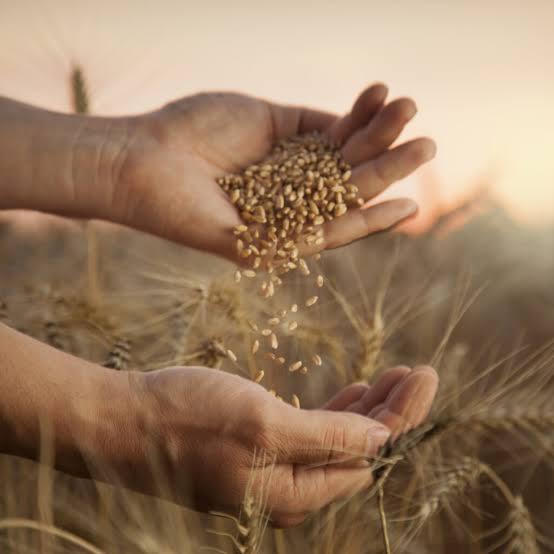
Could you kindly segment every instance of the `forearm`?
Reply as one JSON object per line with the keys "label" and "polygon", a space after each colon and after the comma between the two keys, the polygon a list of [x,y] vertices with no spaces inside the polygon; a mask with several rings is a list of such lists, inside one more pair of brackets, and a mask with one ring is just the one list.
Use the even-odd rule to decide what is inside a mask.
{"label": "forearm", "polygon": [[133,118],[101,118],[55,113],[0,97],[0,209],[28,209],[84,218],[106,217],[113,199],[114,181],[124,164]]}
{"label": "forearm", "polygon": [[120,414],[124,412],[127,399],[124,376],[58,351],[0,324],[0,452],[32,459],[39,459],[41,435],[51,440],[57,468],[76,475],[87,475],[87,467],[84,457],[110,457],[121,433],[121,421]]}

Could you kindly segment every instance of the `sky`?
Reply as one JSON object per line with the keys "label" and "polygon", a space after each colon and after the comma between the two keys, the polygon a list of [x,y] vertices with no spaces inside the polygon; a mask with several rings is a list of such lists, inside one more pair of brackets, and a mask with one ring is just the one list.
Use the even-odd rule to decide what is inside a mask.
{"label": "sky", "polygon": [[0,94],[65,112],[69,109],[68,73],[73,62],[82,65],[87,77],[94,114],[138,113],[158,107],[169,100],[203,90],[235,90],[280,101],[346,112],[359,91],[374,80],[388,83],[392,97],[410,95],[416,100],[419,110],[415,121],[406,129],[405,139],[428,134],[439,144],[435,162],[394,187],[391,194],[421,196],[422,183],[432,183],[440,202],[449,206],[470,195],[473,189],[487,184],[496,196],[518,219],[534,222],[554,221],[554,0],[502,0],[474,1],[470,0],[308,1],[162,1],[0,0]]}

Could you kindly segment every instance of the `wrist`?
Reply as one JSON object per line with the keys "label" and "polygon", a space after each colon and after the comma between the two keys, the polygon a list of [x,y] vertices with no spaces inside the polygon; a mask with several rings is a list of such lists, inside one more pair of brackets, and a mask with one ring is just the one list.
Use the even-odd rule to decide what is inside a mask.
{"label": "wrist", "polygon": [[3,153],[0,163],[0,209],[26,209],[84,218],[109,218],[114,196],[117,192],[115,184],[125,163],[130,143],[135,139],[140,117],[103,118],[56,113],[0,97],[0,147]]}
{"label": "wrist", "polygon": [[95,366],[93,378],[87,377],[86,394],[68,394],[68,406],[57,405],[64,411],[53,416],[54,428],[58,438],[56,447],[57,468],[77,476],[107,479],[102,470],[106,469],[124,484],[132,477],[136,479],[141,441],[141,412],[140,407],[142,374],[132,371],[118,372]]}
{"label": "wrist", "polygon": [[95,462],[92,467],[112,467],[122,473],[136,457],[137,446],[140,442],[139,422],[140,386],[142,375],[134,372],[116,372],[82,360],[51,348],[4,326],[0,325],[0,437],[0,452],[36,460],[41,456],[41,443],[53,454],[53,461],[57,469],[82,477],[91,476],[91,461]]}
{"label": "wrist", "polygon": [[71,217],[90,219],[94,218],[109,219],[117,190],[116,184],[120,173],[125,164],[133,132],[134,122],[133,118],[103,118],[57,114],[49,114],[49,127],[56,130],[48,136],[37,133],[32,156],[35,177],[28,199],[29,208]]}

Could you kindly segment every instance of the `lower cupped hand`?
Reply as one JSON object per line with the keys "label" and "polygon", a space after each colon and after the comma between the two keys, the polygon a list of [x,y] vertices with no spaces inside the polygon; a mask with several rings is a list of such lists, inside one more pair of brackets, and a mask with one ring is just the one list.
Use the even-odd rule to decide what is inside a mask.
{"label": "lower cupped hand", "polygon": [[[358,382],[343,389],[320,410],[298,409],[274,397],[261,386],[237,376],[206,368],[176,367],[134,376],[141,385],[135,389],[137,402],[129,429],[142,429],[130,442],[133,452],[124,485],[151,494],[168,494],[171,499],[204,510],[235,510],[242,502],[248,482],[254,489],[265,480],[270,466],[271,477],[265,487],[266,503],[273,523],[283,527],[298,524],[308,515],[335,500],[347,497],[371,485],[373,478],[367,459],[375,456],[386,441],[420,424],[427,415],[437,388],[437,375],[430,367],[398,367],[385,371],[373,386]],[[153,460],[157,460],[156,468],[164,473],[163,480],[157,482],[152,465]],[[168,484],[166,492],[157,489],[161,481]],[[265,452],[266,456],[253,463],[255,454]]]}

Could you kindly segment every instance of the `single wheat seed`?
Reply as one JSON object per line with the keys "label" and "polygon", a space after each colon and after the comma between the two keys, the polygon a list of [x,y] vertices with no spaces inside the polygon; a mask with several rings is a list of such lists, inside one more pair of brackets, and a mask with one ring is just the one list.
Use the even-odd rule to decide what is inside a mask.
{"label": "single wheat seed", "polygon": [[256,383],[260,383],[264,377],[265,373],[263,370],[259,370],[256,375],[254,380],[255,380]]}
{"label": "single wheat seed", "polygon": [[298,265],[302,274],[306,276],[310,274],[310,271],[307,264],[304,259],[299,259]]}
{"label": "single wheat seed", "polygon": [[289,371],[292,372],[298,371],[302,366],[302,361],[297,361],[289,366]]}

